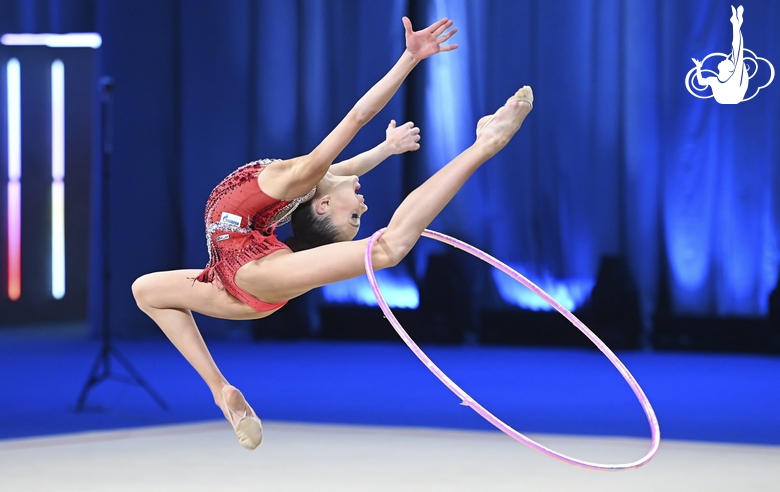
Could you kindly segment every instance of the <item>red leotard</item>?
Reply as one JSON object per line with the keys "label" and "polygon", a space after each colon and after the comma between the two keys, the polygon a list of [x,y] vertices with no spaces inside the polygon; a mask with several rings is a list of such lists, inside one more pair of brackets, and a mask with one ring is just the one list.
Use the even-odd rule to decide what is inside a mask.
{"label": "red leotard", "polygon": [[279,222],[285,220],[296,206],[312,194],[292,201],[279,200],[269,196],[260,189],[257,178],[262,169],[274,160],[266,159],[248,164],[233,172],[215,187],[207,200],[205,216],[206,234],[210,260],[206,267],[194,280],[209,283],[218,280],[227,292],[259,312],[274,311],[287,302],[271,304],[260,300],[238,287],[234,279],[236,272],[245,264],[279,250],[289,248],[275,236],[274,229]]}

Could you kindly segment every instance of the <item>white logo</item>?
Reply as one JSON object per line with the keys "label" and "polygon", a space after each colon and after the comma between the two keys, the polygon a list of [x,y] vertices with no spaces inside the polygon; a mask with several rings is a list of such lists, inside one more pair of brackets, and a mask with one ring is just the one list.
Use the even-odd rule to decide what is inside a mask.
{"label": "white logo", "polygon": [[230,238],[230,235],[228,234],[224,234],[220,235],[216,238],[218,242],[219,241],[223,241],[226,240]]}
{"label": "white logo", "polygon": [[[774,67],[767,59],[758,56],[750,50],[745,48],[741,31],[744,9],[742,5],[736,9],[732,6],[732,15],[730,19],[733,33],[731,54],[715,53],[709,54],[702,60],[692,59],[696,66],[687,73],[685,82],[687,90],[697,98],[707,98],[714,97],[719,104],[737,104],[751,99],[756,96],[761,89],[768,86],[774,78]],[[756,87],[754,92],[745,98],[750,80],[759,73],[760,62],[764,62],[769,70],[768,80],[763,85]],[[714,58],[713,62],[723,58],[717,65],[718,72],[702,67],[709,58]],[[713,93],[707,95],[699,95],[693,91],[704,92],[709,87]],[[759,82],[754,82],[754,87]],[[703,76],[707,74],[712,76]]]}
{"label": "white logo", "polygon": [[226,212],[222,212],[220,222],[222,222],[239,227],[241,226],[241,217],[237,215]]}

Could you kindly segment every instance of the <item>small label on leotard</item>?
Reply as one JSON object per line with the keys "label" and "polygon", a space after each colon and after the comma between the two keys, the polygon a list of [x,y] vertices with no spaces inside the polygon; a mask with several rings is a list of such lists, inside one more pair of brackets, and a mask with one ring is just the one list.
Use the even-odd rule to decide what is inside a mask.
{"label": "small label on leotard", "polygon": [[224,234],[220,235],[216,238],[218,242],[219,241],[223,241],[226,240],[230,238],[230,235],[228,234]]}
{"label": "small label on leotard", "polygon": [[241,217],[237,215],[226,212],[222,212],[220,221],[239,227],[241,226]]}

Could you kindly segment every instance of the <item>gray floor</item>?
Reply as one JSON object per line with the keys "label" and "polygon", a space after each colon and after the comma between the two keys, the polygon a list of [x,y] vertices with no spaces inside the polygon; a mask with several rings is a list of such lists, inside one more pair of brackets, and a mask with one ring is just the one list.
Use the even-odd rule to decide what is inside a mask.
{"label": "gray floor", "polygon": [[[239,446],[226,422],[206,423],[0,441],[0,489],[4,491],[211,491],[215,490],[312,491],[523,491],[771,491],[780,488],[780,447],[700,443],[664,440],[656,457],[641,469],[622,472],[596,472],[573,467],[548,458],[496,432],[318,425],[265,422],[266,439],[259,449],[250,453]],[[598,461],[630,462],[644,455],[650,442],[640,439],[535,435],[545,445],[580,458]]]}

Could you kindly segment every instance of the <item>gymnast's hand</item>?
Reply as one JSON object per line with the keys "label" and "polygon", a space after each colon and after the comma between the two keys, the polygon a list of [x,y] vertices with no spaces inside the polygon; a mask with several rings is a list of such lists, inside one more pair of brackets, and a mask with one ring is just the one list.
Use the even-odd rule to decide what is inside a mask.
{"label": "gymnast's hand", "polygon": [[457,32],[457,28],[453,28],[447,32],[454,22],[445,18],[436,22],[430,26],[420,31],[413,31],[410,19],[404,16],[402,20],[405,28],[406,45],[407,49],[412,55],[415,60],[420,61],[442,51],[450,51],[458,48],[457,44],[443,46],[441,45]]}
{"label": "gymnast's hand", "polygon": [[411,122],[409,122],[397,127],[395,119],[391,121],[387,128],[385,144],[388,150],[393,154],[401,154],[410,151],[414,151],[420,149],[419,139],[420,141],[420,129]]}

